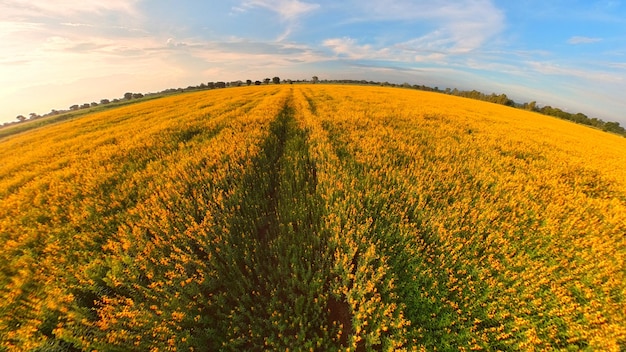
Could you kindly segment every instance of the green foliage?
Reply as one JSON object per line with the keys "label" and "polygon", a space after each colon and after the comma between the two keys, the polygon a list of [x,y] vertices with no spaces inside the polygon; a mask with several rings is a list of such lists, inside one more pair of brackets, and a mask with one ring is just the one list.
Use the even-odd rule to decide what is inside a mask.
{"label": "green foliage", "polygon": [[[553,134],[532,141],[510,134],[509,124],[535,132],[543,129],[521,117],[538,115],[477,102],[482,109],[501,109],[481,119],[458,107],[445,107],[445,95],[381,88],[271,85],[177,95],[89,115],[1,141],[8,151],[18,145],[24,150],[20,158],[4,153],[0,182],[0,295],[0,349],[53,351],[104,350],[385,350],[420,349],[430,350],[611,349],[624,343],[623,305],[624,211],[623,173],[604,169],[620,158],[607,147],[604,160],[571,156],[595,148],[554,149]],[[503,110],[519,113],[511,119],[499,116]],[[620,150],[619,138],[612,149]]]}

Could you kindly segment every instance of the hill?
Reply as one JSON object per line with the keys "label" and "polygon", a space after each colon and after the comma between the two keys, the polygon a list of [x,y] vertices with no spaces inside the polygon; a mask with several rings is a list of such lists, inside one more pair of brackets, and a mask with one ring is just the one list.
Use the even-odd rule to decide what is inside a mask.
{"label": "hill", "polygon": [[626,139],[528,111],[434,93],[389,88],[321,85],[269,85],[181,94],[96,113],[0,139],[0,347],[6,350],[261,350],[265,349],[362,350],[420,349],[433,350],[513,350],[554,349],[623,350],[626,345],[625,279],[626,237]]}

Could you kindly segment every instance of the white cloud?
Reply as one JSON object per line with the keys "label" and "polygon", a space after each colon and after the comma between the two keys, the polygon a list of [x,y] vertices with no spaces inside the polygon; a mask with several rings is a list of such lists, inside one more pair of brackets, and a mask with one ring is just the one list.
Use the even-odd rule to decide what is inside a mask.
{"label": "white cloud", "polygon": [[266,9],[279,14],[283,20],[292,21],[303,15],[320,8],[319,4],[308,3],[297,0],[245,0],[239,9],[253,8],[258,7]]}
{"label": "white cloud", "polygon": [[273,68],[277,68],[281,70],[294,64],[304,64],[317,62],[327,60],[321,53],[317,52],[306,46],[286,43],[271,43],[240,41],[232,42],[211,42],[190,44],[185,50],[185,56],[194,58],[206,69],[218,65],[226,69],[230,67],[245,67],[247,71],[258,69],[259,70],[265,70]]}
{"label": "white cloud", "polygon": [[[399,0],[362,0],[358,3],[362,5],[363,12],[368,14],[370,18],[403,20],[431,19],[435,18],[452,20],[459,19],[465,21],[478,22],[489,21],[493,15],[501,16],[501,11],[497,9],[491,0],[451,0],[429,1]],[[483,17],[474,17],[480,15]]]}
{"label": "white cloud", "polygon": [[318,9],[321,5],[317,4],[304,2],[297,0],[244,0],[240,7],[234,7],[233,10],[237,12],[244,12],[249,9],[256,8],[263,8],[276,13],[280,16],[281,21],[285,24],[285,30],[275,40],[279,42],[283,41],[291,35],[291,34],[298,25],[297,20],[304,15],[312,12]]}
{"label": "white cloud", "polygon": [[615,62],[607,64],[607,66],[618,69],[625,70],[626,70],[626,62]]}
{"label": "white cloud", "polygon": [[376,0],[364,0],[359,3],[363,10],[360,20],[365,21],[379,20],[386,21],[404,20],[409,21],[421,21],[434,28],[430,32],[404,43],[404,47],[411,47],[418,50],[443,51],[453,53],[466,53],[479,48],[502,31],[505,25],[505,15],[489,0],[453,0],[431,1],[393,0],[380,1]]}
{"label": "white cloud", "polygon": [[361,12],[354,15],[353,21],[361,23],[404,21],[415,22],[424,33],[415,38],[395,43],[360,43],[355,39],[347,37],[326,39],[322,44],[340,57],[358,60],[364,59],[411,62],[428,62],[447,65],[452,57],[484,50],[485,45],[503,31],[505,24],[504,14],[488,0],[448,0],[433,2],[401,0],[378,1],[374,0],[362,0],[359,5],[353,4]]}
{"label": "white cloud", "polygon": [[567,42],[568,43],[573,45],[584,44],[590,44],[602,41],[602,39],[601,38],[597,38],[581,36],[575,36],[570,38]]}
{"label": "white cloud", "polygon": [[65,23],[61,23],[61,25],[72,27],[93,27],[93,25],[89,24],[82,23],[64,22]]}
{"label": "white cloud", "polygon": [[91,13],[120,12],[132,14],[136,13],[135,6],[140,0],[109,0],[105,1],[97,0],[83,0],[79,2],[72,0],[49,0],[43,1],[21,0],[5,0],[0,3],[0,12],[7,18],[18,16],[34,17],[55,15],[58,16],[69,16],[82,13]]}
{"label": "white cloud", "polygon": [[166,42],[166,46],[169,48],[184,47],[188,46],[187,45],[187,43],[178,41],[174,38],[168,38]]}
{"label": "white cloud", "polygon": [[4,35],[8,37],[9,34],[12,34],[36,30],[40,30],[42,27],[42,23],[30,22],[3,21],[0,21],[0,35]]}
{"label": "white cloud", "polygon": [[331,49],[335,54],[340,56],[345,57],[352,59],[357,59],[368,58],[373,59],[375,55],[371,45],[359,45],[355,39],[347,37],[341,38],[333,38],[324,40],[323,45]]}
{"label": "white cloud", "polygon": [[61,51],[69,49],[73,45],[72,40],[66,37],[56,36],[52,36],[47,38],[43,47],[41,48],[47,51]]}
{"label": "white cloud", "polygon": [[105,47],[113,47],[131,44],[136,38],[145,35],[145,31],[120,26],[119,22],[123,17],[126,22],[138,23],[139,14],[135,7],[139,0],[110,0],[106,1],[86,0],[79,3],[75,1],[63,0],[31,1],[25,0],[6,0],[0,2],[0,52],[9,52],[25,61],[35,62],[39,61],[38,65],[43,67],[48,59],[54,59],[54,55],[64,55],[76,51],[94,50]]}
{"label": "white cloud", "polygon": [[624,78],[613,73],[594,70],[560,66],[561,65],[544,62],[535,62],[528,62],[528,67],[539,73],[547,75],[556,75],[580,78],[588,81],[610,83],[624,83]]}

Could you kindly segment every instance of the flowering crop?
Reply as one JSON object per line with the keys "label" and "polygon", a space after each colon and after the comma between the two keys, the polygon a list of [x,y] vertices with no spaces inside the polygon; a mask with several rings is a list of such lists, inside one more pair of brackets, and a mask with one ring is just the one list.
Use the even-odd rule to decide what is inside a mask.
{"label": "flowering crop", "polygon": [[266,349],[327,350],[450,350],[587,349],[620,351],[626,344],[625,279],[626,237],[626,140],[571,123],[507,107],[433,93],[386,88],[315,85],[269,85],[177,95],[94,114],[0,140],[0,349],[25,350],[44,348],[95,350],[259,350]]}

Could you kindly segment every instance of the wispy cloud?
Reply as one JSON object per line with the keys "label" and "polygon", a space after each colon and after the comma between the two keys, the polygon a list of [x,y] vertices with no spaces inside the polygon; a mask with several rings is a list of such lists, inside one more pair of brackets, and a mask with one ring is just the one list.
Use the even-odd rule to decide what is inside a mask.
{"label": "wispy cloud", "polygon": [[[106,1],[86,0],[79,4],[74,1],[66,0],[32,1],[24,0],[0,0],[0,52],[13,52],[18,58],[16,62],[26,65],[32,63],[37,67],[50,67],[50,71],[59,71],[66,67],[65,62],[73,62],[73,55],[79,54],[81,59],[85,61],[85,55],[89,55],[89,62],[99,62],[101,56],[123,51],[126,47],[142,47],[148,45],[149,39],[145,38],[146,31],[120,26],[120,23],[139,23],[140,16],[137,6],[141,0],[110,0]],[[13,77],[13,73],[7,72],[4,77]],[[48,75],[41,75],[42,81]]]}
{"label": "wispy cloud", "polygon": [[575,36],[568,39],[567,43],[574,45],[583,44],[588,44],[600,42],[603,40],[600,38],[589,37],[581,36]]}
{"label": "wispy cloud", "polygon": [[320,8],[320,4],[304,2],[299,0],[244,0],[240,6],[234,8],[235,10],[244,12],[250,9],[257,8],[263,8],[279,15],[281,20],[286,26],[284,32],[277,37],[276,41],[282,41],[290,35],[297,26],[297,21],[299,18]]}
{"label": "wispy cloud", "polygon": [[71,27],[93,27],[93,25],[92,24],[78,23],[69,22],[65,22],[60,24],[66,26]]}
{"label": "wispy cloud", "polygon": [[417,28],[415,37],[394,42],[388,38],[378,41],[367,42],[362,38],[358,40],[349,36],[329,38],[322,42],[323,46],[331,50],[337,57],[355,60],[363,59],[412,63],[434,63],[445,66],[472,52],[473,56],[478,51],[486,51],[485,47],[505,29],[505,16],[490,0],[446,0],[434,2],[402,0],[377,1],[373,0],[362,0],[357,4],[352,2],[352,9],[358,9],[351,13],[353,23],[390,23],[394,22],[415,23]]}
{"label": "wispy cloud", "polygon": [[423,48],[416,48],[410,43],[402,43],[385,46],[378,46],[370,44],[362,44],[356,39],[349,37],[343,37],[341,38],[330,38],[323,41],[322,45],[332,51],[338,58],[354,60],[374,60],[392,62],[403,62],[407,63],[426,62],[434,62],[439,61],[448,56],[440,51]]}
{"label": "wispy cloud", "polygon": [[311,63],[326,60],[322,53],[316,51],[307,46],[284,43],[275,43],[240,41],[235,41],[231,42],[203,42],[190,43],[184,47],[175,47],[183,51],[185,55],[196,58],[202,61],[207,68],[213,66],[217,63],[221,65],[241,65],[245,66],[250,70],[257,68],[267,69],[269,67],[283,67],[295,62],[300,63]]}
{"label": "wispy cloud", "polygon": [[387,1],[365,0],[359,3],[364,11],[358,16],[367,21],[375,20],[390,21],[398,20],[411,21],[421,21],[433,28],[429,32],[404,43],[405,46],[428,51],[444,51],[452,53],[464,53],[469,52],[480,47],[491,38],[497,35],[505,28],[505,14],[489,0],[446,0],[433,2],[404,0],[391,0]]}
{"label": "wispy cloud", "polygon": [[556,64],[545,62],[528,62],[528,67],[536,72],[546,75],[556,75],[580,78],[592,82],[617,83],[624,83],[624,78],[620,76],[616,76],[614,73],[606,71],[602,71],[572,67],[563,66]]}
{"label": "wispy cloud", "polygon": [[107,1],[89,0],[83,1],[79,4],[74,1],[66,0],[32,1],[24,0],[6,0],[0,2],[0,50],[19,53],[30,59],[46,60],[53,52],[61,54],[74,51],[85,51],[118,45],[128,45],[132,38],[145,35],[145,31],[119,26],[120,23],[128,22],[137,23],[140,16],[136,7],[140,0],[111,0]]}
{"label": "wispy cloud", "polygon": [[390,59],[390,50],[386,48],[376,50],[373,46],[368,44],[360,45],[357,40],[349,37],[345,37],[341,38],[331,38],[323,41],[323,45],[331,50],[340,57],[356,60],[357,59]]}
{"label": "wispy cloud", "polygon": [[271,0],[245,0],[242,4],[242,9],[258,7],[264,8],[279,14],[283,20],[292,21],[303,15],[319,8],[319,4],[308,3],[297,0],[279,0],[275,1]]}
{"label": "wispy cloud", "polygon": [[60,15],[67,16],[82,13],[101,13],[115,11],[115,12],[136,13],[135,5],[142,0],[109,0],[105,1],[95,0],[84,0],[80,2],[69,0],[50,0],[42,1],[20,0],[5,0],[0,3],[0,8],[3,14],[11,16],[37,16]]}
{"label": "wispy cloud", "polygon": [[618,69],[622,70],[626,70],[626,62],[615,62],[607,64],[607,66]]}
{"label": "wispy cloud", "polygon": [[38,30],[42,28],[42,24],[35,22],[28,22],[6,21],[0,21],[0,34],[12,34],[18,32],[23,32],[35,30]]}

